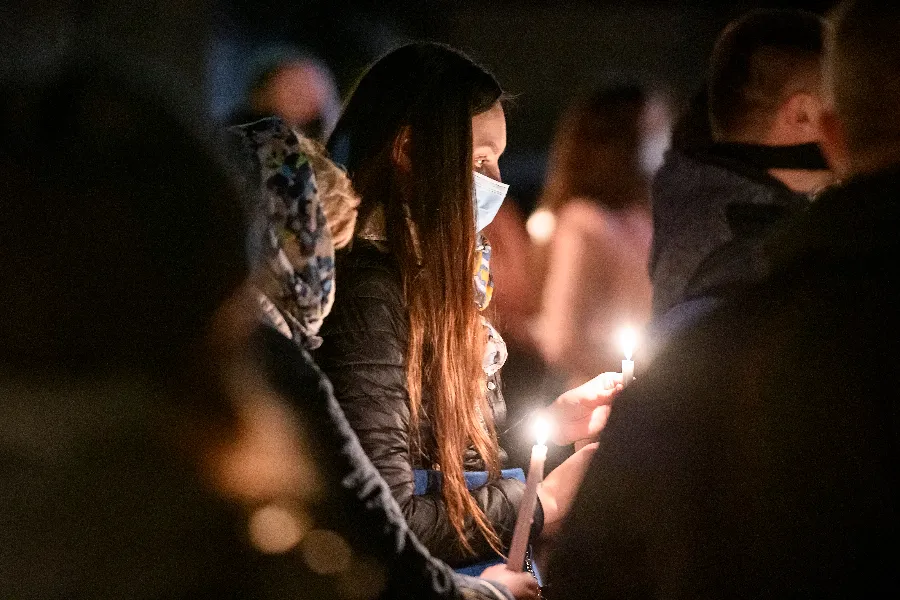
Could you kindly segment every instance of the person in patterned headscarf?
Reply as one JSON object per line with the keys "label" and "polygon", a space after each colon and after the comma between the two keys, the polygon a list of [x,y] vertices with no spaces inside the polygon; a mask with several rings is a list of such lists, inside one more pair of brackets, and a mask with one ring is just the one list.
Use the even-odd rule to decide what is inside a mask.
{"label": "person in patterned headscarf", "polygon": [[307,443],[323,477],[322,496],[313,512],[320,526],[336,531],[351,547],[355,556],[366,557],[376,567],[383,597],[436,598],[531,598],[535,591],[531,575],[510,573],[501,566],[486,572],[481,580],[456,574],[446,565],[431,557],[410,531],[388,487],[366,456],[333,396],[332,388],[311,359],[309,350],[319,346],[318,329],[332,306],[334,291],[334,250],[350,241],[358,201],[342,171],[326,157],[320,147],[301,136],[276,117],[232,128],[247,188],[257,188],[248,210],[251,232],[248,244],[262,323],[253,341],[269,379],[282,395],[293,402],[309,436]]}

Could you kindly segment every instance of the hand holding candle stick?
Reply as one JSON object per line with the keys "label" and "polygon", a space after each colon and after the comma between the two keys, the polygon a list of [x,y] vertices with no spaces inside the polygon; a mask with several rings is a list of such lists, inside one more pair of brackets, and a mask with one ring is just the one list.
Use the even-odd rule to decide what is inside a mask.
{"label": "hand holding candle stick", "polygon": [[[634,330],[628,326],[619,331],[619,341],[625,358],[622,362],[621,384],[623,389],[629,385],[634,379],[634,362],[632,358],[637,336]],[[581,416],[590,415],[592,422],[588,430],[598,432],[604,427],[609,415],[610,406],[606,406],[602,409],[594,408]],[[576,452],[596,438],[592,436],[587,438],[582,438],[575,440],[574,445]],[[598,378],[584,385],[591,384]],[[608,375],[604,374],[599,377]]]}
{"label": "hand holding candle stick", "polygon": [[609,413],[609,409],[618,394],[623,388],[622,375],[617,372],[605,372],[585,383],[562,394],[546,409],[546,414],[554,424],[551,439],[556,445],[563,446],[575,443],[577,448],[595,439],[605,425]]}
{"label": "hand holding candle stick", "polygon": [[506,567],[513,572],[522,572],[536,504],[538,487],[543,479],[544,464],[546,460],[547,452],[546,440],[549,436],[550,423],[541,417],[535,420],[536,445],[532,449],[530,463],[526,479],[525,490],[520,504]]}

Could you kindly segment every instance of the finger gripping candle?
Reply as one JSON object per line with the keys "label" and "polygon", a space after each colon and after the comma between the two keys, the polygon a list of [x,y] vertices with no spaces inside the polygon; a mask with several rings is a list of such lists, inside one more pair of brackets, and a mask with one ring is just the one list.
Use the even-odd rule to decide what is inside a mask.
{"label": "finger gripping candle", "polygon": [[532,448],[530,463],[526,479],[526,486],[519,509],[506,567],[513,572],[519,572],[523,571],[526,552],[537,499],[537,489],[542,480],[547,451],[546,441],[549,436],[550,423],[542,418],[537,418],[534,426],[537,443]]}

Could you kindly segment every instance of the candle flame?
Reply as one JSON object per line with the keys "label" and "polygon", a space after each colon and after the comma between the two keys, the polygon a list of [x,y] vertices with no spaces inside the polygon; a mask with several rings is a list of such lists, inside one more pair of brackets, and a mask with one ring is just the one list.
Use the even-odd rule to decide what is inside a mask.
{"label": "candle flame", "polygon": [[534,422],[534,431],[537,445],[546,445],[547,440],[549,437],[551,425],[549,421],[542,417],[537,417]]}
{"label": "candle flame", "polygon": [[631,360],[637,340],[637,335],[634,329],[630,327],[626,327],[619,331],[619,340],[623,353],[625,356],[626,360]]}

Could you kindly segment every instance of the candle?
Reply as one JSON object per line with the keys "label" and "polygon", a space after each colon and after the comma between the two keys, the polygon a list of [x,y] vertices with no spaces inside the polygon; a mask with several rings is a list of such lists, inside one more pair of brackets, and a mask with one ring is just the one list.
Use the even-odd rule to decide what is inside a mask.
{"label": "candle", "polygon": [[533,447],[527,476],[525,489],[518,513],[506,567],[513,572],[522,572],[537,499],[537,489],[543,478],[544,465],[547,454],[546,441],[549,435],[549,422],[539,417],[535,422],[535,431],[537,442]]}
{"label": "candle", "polygon": [[627,327],[620,331],[619,337],[622,350],[625,357],[622,362],[623,387],[627,387],[631,383],[634,378],[634,362],[632,358],[634,347],[636,343],[636,334],[632,328]]}

